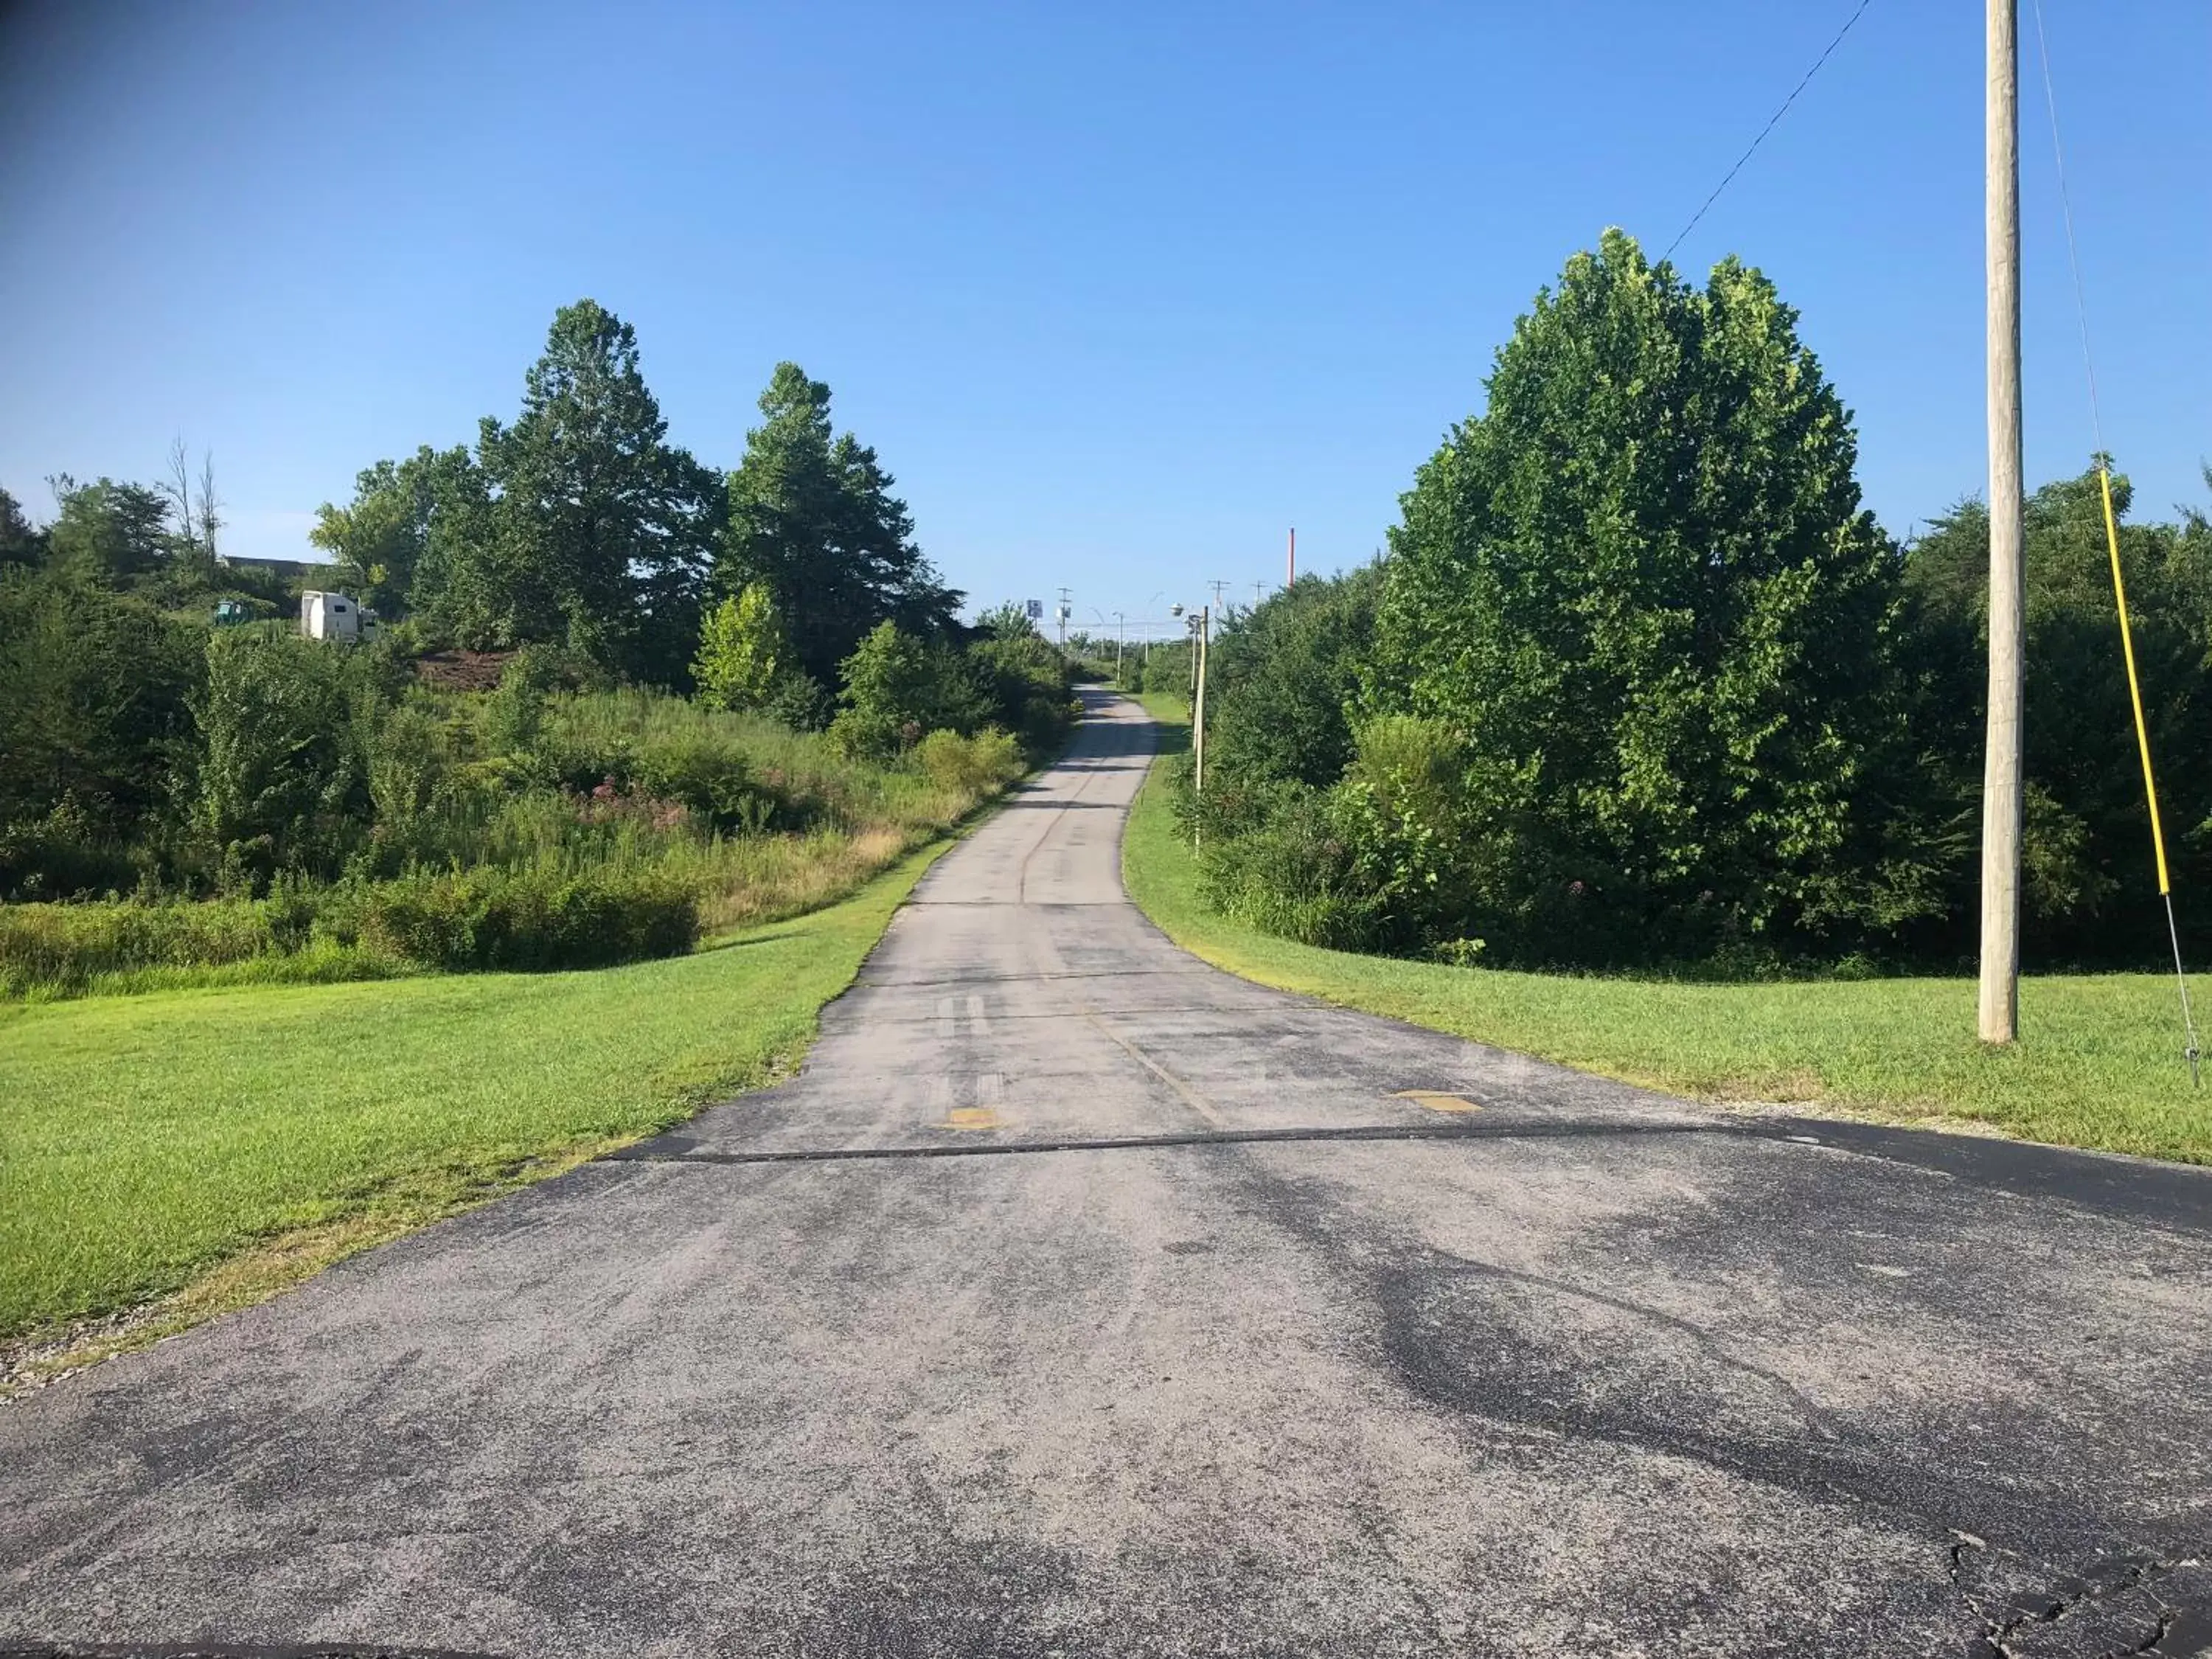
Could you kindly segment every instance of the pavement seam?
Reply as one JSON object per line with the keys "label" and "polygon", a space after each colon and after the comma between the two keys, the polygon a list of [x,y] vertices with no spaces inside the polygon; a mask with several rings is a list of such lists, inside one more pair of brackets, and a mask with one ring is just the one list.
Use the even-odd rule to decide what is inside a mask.
{"label": "pavement seam", "polygon": [[747,1164],[909,1160],[1089,1152],[1143,1151],[1220,1146],[1460,1140],[1463,1141],[1680,1135],[1727,1135],[1765,1139],[1759,1132],[1723,1123],[1624,1123],[1597,1121],[1540,1125],[1450,1122],[1367,1125],[1293,1128],[1212,1129],[1124,1137],[1058,1137],[1007,1142],[977,1141],[888,1146],[726,1151],[691,1146],[657,1151],[650,1141],[611,1153],[598,1161],[726,1166]]}

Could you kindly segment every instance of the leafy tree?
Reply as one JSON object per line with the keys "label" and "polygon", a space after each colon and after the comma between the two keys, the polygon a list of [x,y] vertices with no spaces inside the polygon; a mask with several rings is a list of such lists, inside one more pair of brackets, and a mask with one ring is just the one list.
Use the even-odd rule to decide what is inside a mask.
{"label": "leafy tree", "polygon": [[465,446],[439,452],[426,445],[403,461],[380,460],[357,475],[354,500],[343,508],[328,502],[321,504],[309,541],[330,555],[343,585],[385,617],[398,617],[410,610],[416,573],[427,562],[441,574],[440,597],[465,607],[467,597],[452,592],[451,574],[456,565],[466,565],[489,539],[489,495]]}
{"label": "leafy tree", "polygon": [[729,708],[756,708],[769,702],[783,670],[787,650],[781,622],[766,584],[752,582],[709,611],[705,620],[699,653],[693,665],[693,678],[700,694],[710,702]]}
{"label": "leafy tree", "polygon": [[195,823],[214,853],[226,885],[260,885],[279,870],[330,876],[366,835],[374,808],[370,761],[386,699],[371,653],[321,644],[283,632],[218,631],[208,635],[206,683],[195,712],[203,744]]}
{"label": "leafy tree", "polygon": [[119,589],[142,585],[160,577],[176,550],[168,499],[158,489],[104,477],[82,486],[66,474],[52,479],[58,507],[58,515],[48,532],[49,557],[58,566],[80,577]]}
{"label": "leafy tree", "polygon": [[1494,874],[1465,931],[1508,940],[1522,955],[1607,959],[1664,950],[1690,957],[1726,944],[1859,921],[1894,898],[1875,892],[1863,769],[1895,723],[1888,665],[1899,592],[1898,552],[1860,505],[1851,421],[1767,279],[1729,258],[1697,290],[1616,231],[1568,263],[1557,289],[1542,292],[1496,359],[1486,413],[1461,423],[1418,475],[1394,534],[1367,702],[1447,721],[1466,742],[1465,799]]}
{"label": "leafy tree", "polygon": [[[2039,488],[2026,502],[2023,548],[2026,585],[2024,947],[2045,962],[2130,959],[2163,936],[2130,697],[2116,616],[2098,471]],[[2194,761],[2212,747],[2212,686],[2207,680],[2209,544],[2192,525],[2126,523],[2133,493],[2124,476],[2112,481],[2130,616],[2172,862],[2185,886],[2212,880],[2212,851],[2200,826],[2212,819],[2212,780]],[[1919,678],[1912,726],[1924,750],[1930,799],[1958,823],[1960,844],[1949,896],[1954,949],[1970,949],[1975,898],[1973,854],[1982,779],[1989,522],[1985,506],[1969,500],[1940,520],[1908,550],[1905,583],[1914,603],[1913,656]]]}
{"label": "leafy tree", "polygon": [[981,613],[975,624],[976,631],[991,638],[1006,641],[1042,637],[1021,602],[1010,600]]}
{"label": "leafy tree", "polygon": [[828,731],[832,744],[848,757],[884,762],[896,757],[930,729],[938,687],[927,643],[885,620],[870,631],[841,666],[840,708]]}
{"label": "leafy tree", "polygon": [[963,729],[972,732],[983,725],[996,725],[1018,737],[1031,760],[1042,762],[1058,749],[1074,718],[1067,659],[1021,617],[1023,631],[986,637],[969,645],[960,663],[963,674],[975,689],[975,708]]}
{"label": "leafy tree", "polygon": [[[398,468],[392,497],[370,507],[357,495],[360,520],[331,524],[330,533],[343,568],[373,592],[396,586],[399,567],[411,558],[399,609],[415,618],[429,637],[471,648],[496,648],[518,643],[509,628],[512,609],[508,574],[501,561],[498,515],[491,480],[465,445],[436,452],[426,446]],[[397,524],[387,541],[379,533]],[[369,479],[386,463],[362,475]]]}
{"label": "leafy tree", "polygon": [[1208,765],[1222,780],[1255,784],[1290,781],[1325,787],[1341,777],[1355,750],[1349,709],[1359,697],[1360,674],[1372,650],[1376,612],[1383,584],[1381,566],[1370,565],[1337,579],[1308,577],[1249,611],[1235,614],[1211,643],[1208,677]]}
{"label": "leafy tree", "polygon": [[14,566],[28,566],[41,563],[46,555],[46,536],[27,519],[20,504],[5,489],[0,489],[0,571]]}
{"label": "leafy tree", "polygon": [[729,483],[729,521],[715,574],[716,588],[728,594],[751,582],[765,583],[787,619],[797,663],[811,677],[825,682],[878,623],[890,621],[911,635],[949,633],[960,596],[946,586],[913,540],[913,521],[873,449],[832,431],[828,386],[809,379],[795,363],[779,363],[759,404],[764,422],[748,434],[745,453]]}

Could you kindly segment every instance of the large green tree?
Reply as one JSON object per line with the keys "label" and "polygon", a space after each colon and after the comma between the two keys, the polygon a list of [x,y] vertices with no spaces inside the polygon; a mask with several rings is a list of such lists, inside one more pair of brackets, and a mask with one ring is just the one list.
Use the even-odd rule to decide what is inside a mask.
{"label": "large green tree", "polygon": [[357,475],[354,500],[344,507],[324,502],[308,539],[331,556],[346,588],[388,618],[412,609],[417,571],[427,568],[433,574],[434,596],[465,617],[477,609],[491,610],[465,586],[466,569],[486,562],[490,528],[488,491],[465,446],[441,451],[424,446],[404,461],[381,460]]}
{"label": "large green tree", "polygon": [[39,564],[45,557],[46,539],[44,532],[33,525],[15,498],[4,489],[0,489],[0,570],[10,566]]}
{"label": "large green tree", "polygon": [[1696,289],[1613,230],[1542,293],[1497,357],[1484,414],[1462,422],[1419,473],[1395,532],[1367,695],[1370,706],[1445,721],[1465,745],[1470,838],[1492,876],[1468,930],[1510,939],[1523,953],[1593,958],[1702,950],[1882,914],[1897,902],[1875,878],[1866,769],[1895,736],[1887,663],[1899,598],[1899,554],[1861,506],[1851,420],[1768,279],[1730,258]]}
{"label": "large green tree", "polygon": [[[2149,827],[2115,605],[2099,475],[2095,469],[2037,489],[2026,503],[2024,550],[2026,584],[2024,948],[2042,963],[2154,958],[2164,926],[2156,896]],[[2212,541],[2192,514],[2179,524],[2127,522],[2133,493],[2124,476],[2112,483],[2133,634],[2171,862],[2185,891],[2212,881],[2212,776],[2197,762],[2212,746],[2212,684],[2206,665],[2212,638]],[[1906,585],[1914,605],[1915,735],[1927,758],[1935,793],[1965,833],[1952,900],[1957,948],[1966,949],[1973,897],[1970,839],[1981,787],[1989,530],[1986,506],[1968,500],[1939,520],[1907,551]]]}
{"label": "large green tree", "polygon": [[729,519],[715,577],[717,590],[732,593],[749,583],[765,583],[786,617],[799,667],[819,682],[830,683],[837,669],[881,622],[891,622],[910,635],[943,635],[951,629],[961,596],[946,586],[913,539],[913,520],[873,449],[832,429],[830,388],[788,362],[778,365],[759,403],[763,423],[748,433],[745,453],[729,482]]}
{"label": "large green tree", "polygon": [[47,534],[50,560],[75,575],[118,589],[142,586],[161,577],[176,554],[179,532],[172,521],[170,500],[158,489],[105,477],[83,485],[64,474],[52,480],[59,511]]}
{"label": "large green tree", "polygon": [[1208,768],[1224,781],[1256,785],[1290,781],[1322,787],[1336,782],[1353,757],[1354,740],[1349,711],[1358,697],[1361,672],[1372,650],[1375,616],[1383,582],[1379,563],[1333,578],[1307,577],[1249,611],[1232,615],[1215,636],[1209,652]]}
{"label": "large green tree", "polygon": [[[471,646],[562,643],[609,667],[661,683],[683,680],[697,634],[699,602],[720,526],[720,483],[686,452],[666,443],[666,424],[641,374],[635,330],[594,301],[585,299],[556,313],[544,354],[528,373],[521,410],[512,425],[486,418],[477,447],[481,483],[449,466],[443,483],[454,533],[439,544],[434,512],[419,550],[415,599],[429,626]],[[363,544],[375,547],[381,525],[370,524]]]}

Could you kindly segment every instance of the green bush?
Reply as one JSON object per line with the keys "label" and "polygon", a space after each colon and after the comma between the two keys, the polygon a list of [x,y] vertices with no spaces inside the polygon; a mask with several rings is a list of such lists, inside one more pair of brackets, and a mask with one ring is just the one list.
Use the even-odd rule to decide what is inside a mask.
{"label": "green bush", "polygon": [[918,746],[915,758],[925,774],[939,787],[980,798],[996,793],[1019,777],[1026,768],[1020,746],[1012,735],[992,726],[969,738],[947,729],[930,732]]}
{"label": "green bush", "polygon": [[200,630],[163,614],[139,599],[113,593],[62,572],[13,568],[0,574],[0,896],[49,898],[136,884],[136,872],[122,848],[151,850],[159,821],[191,774],[194,747],[191,703],[204,668]]}
{"label": "green bush", "polygon": [[73,792],[68,793],[44,816],[0,824],[0,893],[27,899],[61,898],[131,890],[138,884],[141,871],[133,852],[94,820]]}
{"label": "green bush", "polygon": [[696,895],[682,882],[653,869],[531,870],[514,872],[483,867],[435,874],[423,873],[376,885],[361,893],[354,921],[364,945],[403,959],[452,971],[507,969],[530,971],[593,967],[681,953],[694,945],[700,932]]}
{"label": "green bush", "polygon": [[366,653],[282,634],[228,630],[208,636],[206,686],[196,712],[204,744],[195,824],[228,887],[263,884],[279,870],[331,876],[366,838],[375,808],[371,785],[371,752],[387,696],[380,665]]}
{"label": "green bush", "polygon": [[1041,762],[1059,750],[1079,708],[1072,698],[1068,668],[1058,652],[1033,630],[1008,636],[987,637],[969,647],[963,662],[969,678],[977,683],[986,710],[981,723],[1000,726],[1016,735],[1033,762]]}
{"label": "green bush", "polygon": [[[1334,579],[1307,577],[1251,611],[1234,614],[1219,629],[1208,651],[1208,770],[1260,781],[1294,779],[1321,788],[1338,781],[1353,757],[1352,706],[1358,701],[1360,669],[1371,651],[1376,610],[1382,593],[1382,569],[1378,563]],[[1187,649],[1176,666],[1188,676]]]}
{"label": "green bush", "polygon": [[653,798],[681,803],[698,824],[721,832],[760,833],[775,818],[778,803],[774,794],[757,784],[743,750],[707,734],[688,734],[651,741],[639,750],[629,770],[632,787]]}
{"label": "green bush", "polygon": [[839,696],[840,709],[829,727],[830,742],[839,753],[853,759],[887,763],[914,745],[927,729],[934,700],[931,655],[925,642],[887,621],[878,625],[842,665],[843,688]]}

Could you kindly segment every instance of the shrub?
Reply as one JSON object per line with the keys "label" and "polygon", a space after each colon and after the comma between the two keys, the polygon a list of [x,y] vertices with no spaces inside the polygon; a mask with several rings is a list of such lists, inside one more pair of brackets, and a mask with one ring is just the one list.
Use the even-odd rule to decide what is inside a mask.
{"label": "shrub", "polygon": [[189,776],[192,740],[191,701],[204,670],[201,630],[131,599],[54,571],[12,569],[0,574],[0,894],[29,890],[46,896],[114,884],[118,871],[106,842],[145,845],[155,823],[167,827],[179,774]]}
{"label": "shrub", "polygon": [[277,869],[332,874],[348,853],[364,839],[374,809],[368,757],[383,700],[375,665],[365,653],[282,634],[225,631],[209,636],[208,678],[197,713],[204,744],[196,822],[229,883],[262,884]]}
{"label": "shrub", "polygon": [[776,816],[777,802],[773,793],[756,784],[744,753],[735,746],[702,733],[652,740],[638,750],[629,774],[633,787],[648,796],[681,803],[697,823],[717,830],[758,833]]}
{"label": "shrub", "polygon": [[1343,577],[1304,579],[1249,611],[1234,614],[1224,623],[1209,649],[1208,771],[1261,780],[1293,779],[1322,788],[1338,781],[1352,757],[1354,742],[1350,708],[1358,699],[1359,669],[1371,648],[1375,615],[1382,588],[1382,566],[1373,563]]}
{"label": "shrub", "polygon": [[926,730],[932,702],[931,661],[924,642],[886,621],[872,630],[841,666],[844,684],[838,712],[828,730],[831,744],[840,753],[852,758],[886,762],[896,757]]}
{"label": "shrub", "polygon": [[141,872],[130,850],[96,824],[72,791],[41,817],[0,825],[0,896],[31,899],[70,897],[85,894],[125,890],[137,886]]}
{"label": "shrub", "polygon": [[1026,768],[1020,746],[1011,734],[992,726],[969,738],[947,729],[930,732],[917,747],[915,758],[924,773],[939,787],[978,799],[997,792],[1019,777]]}
{"label": "shrub", "polygon": [[415,876],[375,885],[361,895],[357,922],[363,944],[410,961],[451,970],[544,970],[592,967],[682,953],[696,943],[700,930],[696,896],[686,884],[654,870],[602,868],[578,872],[544,868],[514,872],[483,868]]}
{"label": "shrub", "polygon": [[836,700],[827,690],[803,672],[793,668],[778,676],[763,706],[764,712],[795,732],[822,732],[830,725],[836,713]]}
{"label": "shrub", "polygon": [[1220,911],[1262,930],[1304,943],[1335,949],[1374,950],[1386,942],[1386,901],[1358,879],[1349,848],[1333,823],[1328,794],[1301,786],[1278,787],[1263,809],[1251,811],[1252,827],[1233,836],[1217,834],[1202,841],[1203,890],[1207,902]]}
{"label": "shrub", "polygon": [[761,707],[771,699],[790,655],[781,622],[767,585],[754,581],[708,612],[703,623],[700,647],[692,668],[701,700],[720,708],[740,709]]}
{"label": "shrub", "polygon": [[969,647],[964,664],[969,678],[979,683],[988,709],[982,723],[998,725],[1015,733],[1033,760],[1042,761],[1056,750],[1065,738],[1079,707],[1073,702],[1067,666],[1056,650],[1032,631],[1024,634],[983,639]]}

